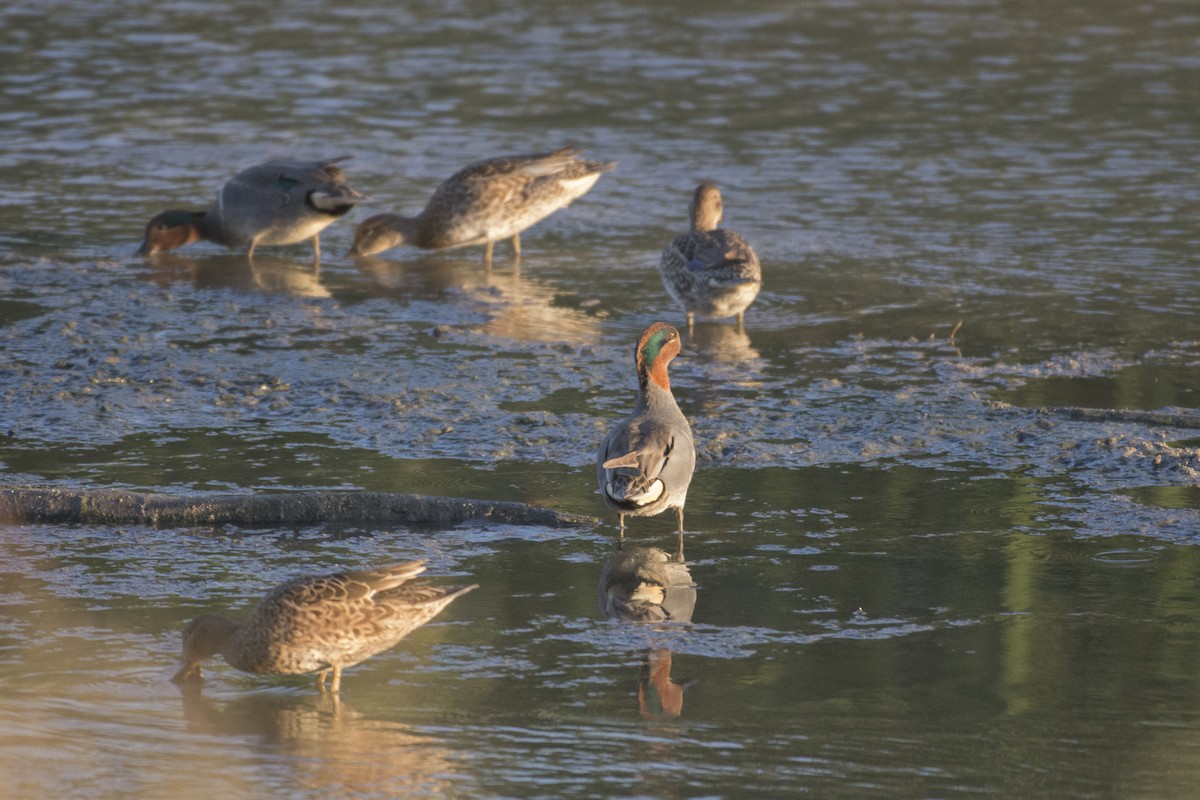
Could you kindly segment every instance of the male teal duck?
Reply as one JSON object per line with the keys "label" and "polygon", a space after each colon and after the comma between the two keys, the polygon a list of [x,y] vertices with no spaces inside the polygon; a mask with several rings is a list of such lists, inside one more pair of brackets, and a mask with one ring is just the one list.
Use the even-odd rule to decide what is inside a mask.
{"label": "male teal duck", "polygon": [[760,292],[762,279],[760,263],[752,248],[740,234],[719,227],[723,217],[723,206],[720,192],[714,184],[706,182],[699,185],[694,193],[690,208],[691,230],[675,238],[663,252],[660,262],[661,278],[667,291],[685,311],[689,333],[692,329],[695,315],[712,318],[736,316],[738,329],[742,329],[744,312]]}
{"label": "male teal duck", "polygon": [[438,250],[480,244],[485,244],[484,262],[490,265],[495,241],[511,239],[515,257],[520,255],[520,232],[568,205],[591,189],[601,175],[615,167],[617,163],[583,160],[578,149],[566,148],[549,153],[498,157],[468,165],[441,184],[418,216],[408,217],[396,214],[381,214],[368,218],[358,225],[350,256],[368,256],[402,245]]}
{"label": "male teal duck", "polygon": [[599,488],[607,505],[618,512],[620,534],[623,539],[626,515],[645,516],[656,515],[671,507],[677,513],[680,560],[683,555],[683,510],[695,463],[695,452],[690,426],[671,393],[667,366],[680,351],[680,337],[676,328],[658,321],[642,331],[635,352],[635,362],[639,383],[638,399],[633,412],[608,435],[599,448],[596,462]]}
{"label": "male teal duck", "polygon": [[202,677],[201,662],[219,653],[234,668],[257,674],[300,674],[317,672],[317,687],[324,693],[326,674],[333,672],[329,691],[339,692],[341,671],[393,646],[406,635],[431,619],[451,602],[479,585],[445,587],[408,582],[427,568],[422,560],[372,570],[299,577],[271,589],[241,624],[212,613],[199,616],[186,626],[183,636],[183,663],[172,680],[181,682]]}
{"label": "male teal duck", "polygon": [[232,249],[244,248],[249,259],[258,245],[279,245],[311,240],[315,261],[320,257],[319,233],[366,197],[349,185],[342,170],[334,165],[351,157],[343,156],[323,161],[273,161],[243,170],[226,183],[209,209],[201,212],[175,209],[162,212],[149,221],[138,254],[151,255],[202,240],[208,240]]}

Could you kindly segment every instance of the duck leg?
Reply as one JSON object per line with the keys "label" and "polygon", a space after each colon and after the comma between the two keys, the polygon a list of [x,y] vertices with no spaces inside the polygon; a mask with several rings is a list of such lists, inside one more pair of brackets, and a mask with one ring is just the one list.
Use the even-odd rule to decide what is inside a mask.
{"label": "duck leg", "polygon": [[313,258],[314,264],[319,265],[320,261],[320,249],[319,234],[315,234],[312,239]]}
{"label": "duck leg", "polygon": [[740,334],[744,332],[744,311],[739,311],[736,316],[736,332]]}
{"label": "duck leg", "polygon": [[340,690],[340,684],[342,668],[340,664],[335,664],[332,668],[332,672],[333,674],[330,687],[330,692],[336,695]]}
{"label": "duck leg", "polygon": [[489,239],[486,243],[484,257],[484,263],[490,267],[492,263],[493,257],[494,241]]}
{"label": "duck leg", "polygon": [[518,258],[521,256],[520,233],[518,232],[513,235],[511,239],[514,257]]}
{"label": "duck leg", "polygon": [[319,691],[324,695],[327,691],[325,681],[327,675],[330,669],[324,669],[319,671],[316,678],[316,684]]}
{"label": "duck leg", "polygon": [[623,541],[624,537],[625,524],[624,522],[625,516],[622,512],[618,514],[619,520],[619,541]]}
{"label": "duck leg", "polygon": [[676,508],[678,521],[678,547],[676,560],[680,562],[684,561],[684,538],[683,515],[683,507],[681,506]]}

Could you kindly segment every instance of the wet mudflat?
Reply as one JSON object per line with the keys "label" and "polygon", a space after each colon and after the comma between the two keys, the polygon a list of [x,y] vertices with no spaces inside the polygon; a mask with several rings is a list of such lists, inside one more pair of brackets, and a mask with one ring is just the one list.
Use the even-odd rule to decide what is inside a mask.
{"label": "wet mudflat", "polygon": [[[699,323],[672,367],[672,387],[697,436],[698,468],[687,503],[687,567],[697,589],[690,623],[640,626],[602,615],[596,589],[616,545],[615,519],[577,531],[471,522],[449,530],[335,527],[186,529],[28,525],[0,526],[0,768],[13,792],[85,797],[574,796],[1191,796],[1200,756],[1198,390],[1200,63],[1193,54],[1200,20],[1185,3],[1096,3],[1071,11],[906,3],[755,4],[657,14],[635,4],[418,5],[380,15],[372,6],[111,5],[5,10],[0,203],[0,483],[178,493],[325,490],[404,492],[514,500],[601,516],[592,463],[595,444],[634,401],[633,338],[651,320],[683,323],[654,270],[661,247],[685,226],[689,191],[704,178],[723,187],[727,225],[747,235],[764,262],[764,288],[740,333],[729,322]],[[395,649],[347,672],[336,706],[303,679],[260,680],[214,664],[199,695],[170,684],[183,622],[200,611],[244,612],[267,587],[294,574],[427,557],[431,572],[482,584]],[[415,212],[441,179],[474,158],[570,144],[621,163],[584,198],[524,236],[524,259],[483,268],[477,250],[345,260],[355,221],[383,209]],[[260,249],[253,264],[204,244],[146,261],[130,256],[151,213],[176,205],[203,207],[232,172],[270,156],[341,154],[371,205],[325,232],[319,270],[303,247]],[[672,519],[632,520],[626,547],[671,547]]]}

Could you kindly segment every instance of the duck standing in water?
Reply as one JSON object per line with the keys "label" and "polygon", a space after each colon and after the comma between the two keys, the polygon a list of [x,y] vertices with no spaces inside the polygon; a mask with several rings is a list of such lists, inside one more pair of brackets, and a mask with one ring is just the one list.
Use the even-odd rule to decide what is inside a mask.
{"label": "duck standing in water", "polygon": [[152,255],[205,239],[233,249],[244,248],[249,259],[258,245],[282,245],[311,240],[315,262],[320,260],[319,233],[366,197],[348,184],[343,171],[334,165],[351,157],[344,156],[322,161],[273,161],[243,170],[225,184],[208,211],[168,210],[157,215],[148,222],[138,255]]}
{"label": "duck standing in water", "polygon": [[407,217],[396,214],[382,214],[371,217],[359,224],[349,256],[368,256],[402,245],[438,250],[480,244],[485,244],[484,263],[491,264],[495,241],[511,239],[515,257],[520,255],[520,232],[568,205],[591,189],[601,175],[615,167],[616,163],[583,160],[578,149],[565,148],[550,153],[499,157],[474,163],[456,173],[440,185],[418,217]]}
{"label": "duck standing in water", "polygon": [[689,333],[692,329],[695,315],[712,318],[737,317],[737,329],[742,329],[744,310],[750,306],[760,291],[762,282],[761,265],[754,251],[740,234],[719,227],[723,217],[723,206],[720,192],[714,184],[705,182],[699,185],[695,191],[690,207],[691,230],[675,238],[663,252],[660,262],[660,272],[665,289],[685,311]]}
{"label": "duck standing in water", "polygon": [[597,473],[599,488],[607,505],[618,512],[620,533],[623,538],[626,515],[652,516],[672,507],[677,513],[679,541],[678,558],[683,558],[683,510],[695,463],[695,452],[690,426],[671,393],[667,369],[670,362],[680,351],[680,335],[674,327],[658,321],[643,330],[636,346],[635,361],[639,384],[637,403],[631,415],[621,422],[601,444],[597,457]]}
{"label": "duck standing in water", "polygon": [[406,635],[431,619],[451,602],[479,585],[445,587],[408,582],[426,569],[424,561],[414,561],[379,569],[295,578],[271,590],[241,624],[212,613],[192,620],[183,631],[183,663],[172,680],[182,682],[202,677],[201,662],[219,653],[233,667],[248,672],[262,674],[300,674],[317,672],[317,687],[324,693],[326,675],[332,671],[330,692],[339,692],[342,668],[353,666],[395,645]]}

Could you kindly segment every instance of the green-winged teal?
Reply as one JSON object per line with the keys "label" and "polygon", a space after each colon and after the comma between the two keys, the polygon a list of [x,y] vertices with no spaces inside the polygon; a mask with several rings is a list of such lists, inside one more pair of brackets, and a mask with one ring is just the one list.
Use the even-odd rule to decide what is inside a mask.
{"label": "green-winged teal", "polygon": [[243,170],[225,184],[208,211],[169,210],[156,215],[147,225],[139,254],[151,255],[205,239],[233,249],[244,248],[250,258],[258,245],[279,245],[311,240],[315,259],[320,260],[319,235],[322,230],[349,211],[366,197],[349,185],[342,170],[334,164],[350,159],[350,155],[322,161],[273,161]]}
{"label": "green-winged teal", "polygon": [[353,666],[395,645],[400,639],[435,616],[452,601],[478,586],[440,586],[408,582],[426,569],[423,561],[414,561],[373,570],[300,577],[277,586],[266,595],[243,622],[238,623],[214,614],[201,615],[188,624],[183,634],[183,663],[173,679],[179,682],[201,677],[201,661],[220,653],[236,669],[259,674],[299,674],[318,672],[317,686],[325,692],[325,677],[332,670],[331,692],[339,691],[342,668]]}
{"label": "green-winged teal", "polygon": [[690,207],[691,230],[675,238],[663,252],[660,262],[660,271],[664,287],[685,311],[689,332],[692,328],[695,315],[713,318],[736,316],[738,329],[742,328],[744,312],[760,292],[762,279],[760,263],[752,248],[740,234],[719,227],[723,216],[723,206],[720,192],[714,184],[705,182],[699,185],[695,191]]}
{"label": "green-winged teal", "polygon": [[615,168],[616,163],[583,160],[578,149],[566,148],[549,153],[498,157],[468,165],[441,184],[417,217],[407,217],[396,214],[380,214],[364,220],[357,228],[350,256],[368,256],[403,244],[437,250],[479,244],[485,244],[484,262],[491,263],[494,242],[511,238],[515,256],[520,256],[520,232],[569,204],[587,192],[603,173]]}
{"label": "green-winged teal", "polygon": [[633,412],[612,431],[600,446],[597,457],[597,473],[599,488],[607,505],[618,512],[621,537],[624,533],[625,515],[651,516],[673,507],[677,513],[680,559],[683,552],[683,510],[695,463],[695,452],[690,426],[671,393],[667,368],[669,363],[681,350],[678,330],[660,321],[643,330],[636,346],[635,361],[639,384],[637,403]]}

